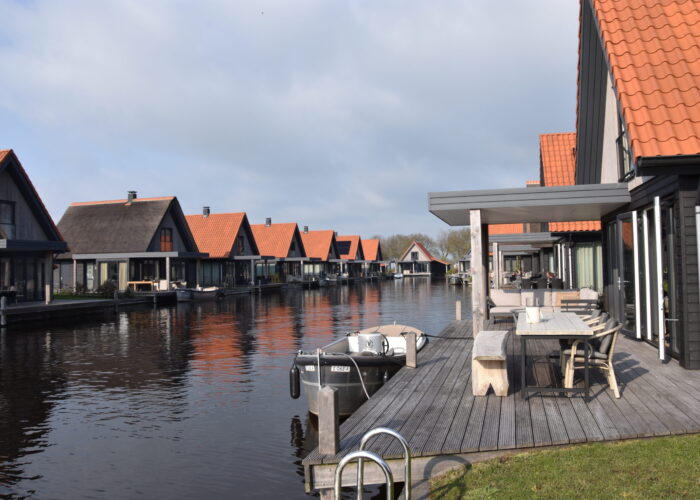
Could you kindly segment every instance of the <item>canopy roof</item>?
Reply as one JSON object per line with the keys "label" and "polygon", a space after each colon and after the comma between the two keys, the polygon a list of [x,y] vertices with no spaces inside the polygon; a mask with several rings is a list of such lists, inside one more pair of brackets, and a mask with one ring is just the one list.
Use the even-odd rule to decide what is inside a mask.
{"label": "canopy roof", "polygon": [[454,226],[470,226],[469,210],[481,210],[481,224],[565,222],[599,220],[605,215],[629,203],[630,196],[626,183],[590,184],[566,186],[536,187],[507,189],[440,192],[429,193],[429,211],[448,224]]}

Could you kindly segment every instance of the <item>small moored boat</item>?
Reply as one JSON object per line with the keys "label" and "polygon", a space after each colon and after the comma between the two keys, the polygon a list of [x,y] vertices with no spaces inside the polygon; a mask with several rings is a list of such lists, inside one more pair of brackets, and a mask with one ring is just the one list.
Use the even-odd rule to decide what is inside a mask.
{"label": "small moored boat", "polygon": [[180,288],[176,289],[177,302],[183,302],[207,300],[215,300],[220,294],[220,289],[217,287],[209,287],[205,288]]}
{"label": "small moored boat", "polygon": [[317,397],[319,388],[325,384],[338,389],[339,413],[342,416],[350,415],[405,364],[406,345],[405,334],[411,332],[416,333],[416,347],[418,351],[424,347],[428,340],[423,332],[411,326],[393,324],[374,327],[351,333],[313,352],[298,351],[291,373],[291,394],[294,399],[299,396],[299,385],[303,387],[307,399],[309,412],[318,415]]}

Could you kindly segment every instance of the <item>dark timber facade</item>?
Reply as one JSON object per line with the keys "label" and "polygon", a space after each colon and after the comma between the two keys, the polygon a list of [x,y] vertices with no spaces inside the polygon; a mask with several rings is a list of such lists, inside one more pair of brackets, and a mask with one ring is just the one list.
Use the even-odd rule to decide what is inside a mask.
{"label": "dark timber facade", "polygon": [[55,254],[67,251],[67,246],[53,222],[20,162],[12,150],[0,151],[0,293],[13,301],[30,301],[46,299],[47,284],[51,295],[53,258]]}

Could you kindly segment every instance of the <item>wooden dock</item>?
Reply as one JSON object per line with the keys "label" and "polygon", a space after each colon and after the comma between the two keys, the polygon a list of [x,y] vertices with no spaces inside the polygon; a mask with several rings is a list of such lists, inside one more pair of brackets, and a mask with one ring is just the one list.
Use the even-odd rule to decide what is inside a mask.
{"label": "wooden dock", "polygon": [[[506,454],[541,448],[582,443],[700,432],[700,372],[684,370],[676,361],[661,363],[653,346],[620,335],[615,354],[615,367],[622,398],[614,398],[599,370],[591,369],[591,397],[532,394],[528,399],[521,398],[519,360],[520,343],[512,332],[508,340],[508,366],[510,389],[508,397],[472,396],[470,374],[471,370],[472,324],[471,320],[453,322],[420,352],[417,369],[403,368],[340,426],[340,452],[335,455],[321,455],[316,448],[303,461],[306,491],[319,489],[324,497],[332,487],[336,465],[343,456],[356,449],[364,432],[379,426],[395,429],[408,440],[413,459],[412,471],[414,488],[426,488],[429,477],[455,467]],[[388,461],[397,482],[404,480],[402,450],[399,443],[386,437],[378,437],[368,447]],[[556,373],[559,367],[543,357],[542,362],[530,363],[527,373],[528,382],[548,385],[559,379]],[[532,341],[528,344],[528,355],[539,354],[544,356],[559,349],[557,341]],[[365,485],[384,483],[383,475],[373,463],[365,466]],[[343,485],[355,485],[356,468],[353,464],[344,469]],[[501,322],[489,329],[512,329],[514,324]]]}

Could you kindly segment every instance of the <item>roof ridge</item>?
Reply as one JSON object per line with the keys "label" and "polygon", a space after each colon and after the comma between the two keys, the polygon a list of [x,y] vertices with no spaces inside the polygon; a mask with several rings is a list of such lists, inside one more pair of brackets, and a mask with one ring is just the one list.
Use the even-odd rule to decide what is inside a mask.
{"label": "roof ridge", "polygon": [[[88,205],[109,204],[124,204],[128,203],[128,199],[117,199],[115,200],[102,200],[79,202],[71,202],[68,206],[84,206]],[[131,202],[160,201],[171,200],[175,199],[175,196],[164,196],[162,197],[136,198]]]}

